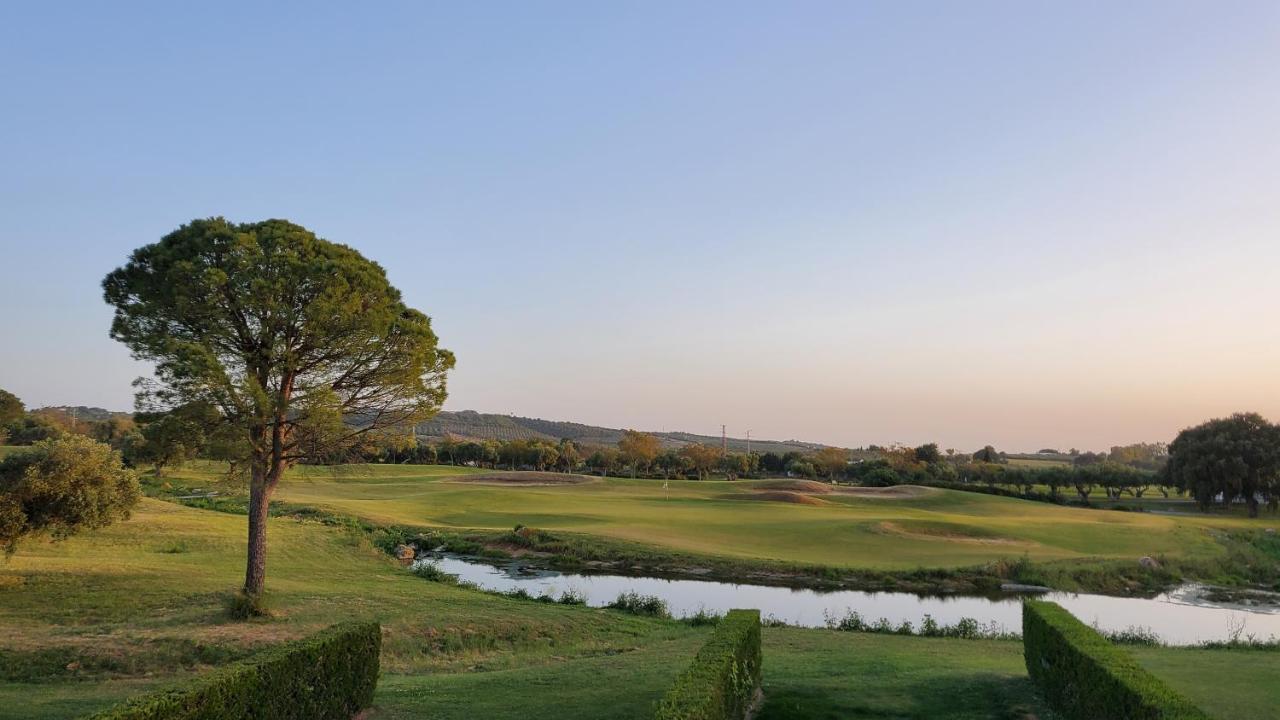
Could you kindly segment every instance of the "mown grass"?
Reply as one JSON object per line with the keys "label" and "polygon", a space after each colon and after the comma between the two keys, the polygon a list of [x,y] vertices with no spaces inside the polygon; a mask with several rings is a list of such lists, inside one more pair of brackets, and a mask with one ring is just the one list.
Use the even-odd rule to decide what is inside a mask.
{"label": "mown grass", "polygon": [[681,631],[680,626],[659,624],[619,613],[515,601],[419,579],[371,546],[364,534],[307,522],[278,519],[270,523],[269,603],[276,613],[269,621],[242,623],[230,621],[223,607],[243,578],[244,517],[199,510],[147,499],[129,521],[60,543],[28,542],[0,570],[0,683],[0,708],[31,690],[65,705],[77,694],[59,685],[168,675],[176,671],[197,671],[268,644],[297,637],[344,619],[377,619],[386,625],[384,668],[391,673],[504,667],[542,657],[603,653],[633,647],[636,637]]}
{"label": "mown grass", "polygon": [[1280,677],[1280,652],[1242,649],[1210,650],[1191,648],[1165,648],[1136,647],[1128,649],[1145,667],[1211,715],[1221,719],[1272,718],[1280,716],[1280,685],[1275,680]]}
{"label": "mown grass", "polygon": [[[1020,644],[1006,641],[954,641],[767,627],[764,632],[765,704],[757,717],[763,720],[833,720],[847,718],[1026,718],[1030,712],[1048,718],[1022,668]],[[505,720],[540,718],[591,720],[602,717],[635,720],[652,717],[653,705],[683,668],[671,658],[691,658],[705,637],[691,635],[646,646],[624,655],[594,657],[491,673],[394,677],[382,682],[373,720],[397,720],[424,717],[458,720],[481,717]]]}
{"label": "mown grass", "polygon": [[[1257,529],[1277,523],[1276,519],[1105,512],[972,493],[927,489],[914,496],[879,498],[838,491],[813,495],[818,505],[756,499],[765,482],[671,481],[667,490],[656,480],[596,479],[585,484],[544,487],[484,485],[450,481],[450,477],[476,472],[469,468],[401,465],[305,468],[293,473],[281,486],[279,498],[285,502],[326,509],[380,523],[424,527],[506,530],[517,524],[680,552],[729,558],[815,564],[829,567],[892,570],[965,567],[1018,557],[1040,562],[1103,558],[1133,562],[1144,556],[1210,561],[1227,555],[1215,536],[1223,530]],[[176,473],[177,482],[213,486],[219,474],[210,465],[197,465]]]}
{"label": "mown grass", "polygon": [[[222,605],[242,579],[245,518],[147,499],[131,520],[60,543],[29,541],[0,570],[0,717],[63,718],[88,713],[139,691],[173,683],[266,645],[293,638],[344,619],[377,619],[385,625],[383,675],[371,718],[642,718],[706,637],[707,628],[605,610],[521,601],[418,578],[371,545],[365,533],[340,526],[282,518],[271,520],[268,586],[274,617],[251,622],[230,622]],[[768,627],[765,632],[765,688],[769,698],[760,718],[995,718],[1045,717],[1026,679],[1017,642],[918,638]],[[1232,688],[1230,711],[1266,706],[1273,693],[1257,660],[1271,661],[1268,654],[1218,650],[1213,673],[1195,673],[1196,659],[1179,650],[1141,649],[1195,699],[1212,697],[1235,663],[1252,663]]]}

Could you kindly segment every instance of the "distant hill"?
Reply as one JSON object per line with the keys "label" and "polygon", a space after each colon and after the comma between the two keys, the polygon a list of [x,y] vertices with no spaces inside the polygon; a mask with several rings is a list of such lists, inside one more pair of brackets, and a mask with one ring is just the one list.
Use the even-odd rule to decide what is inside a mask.
{"label": "distant hill", "polygon": [[[421,424],[416,429],[416,435],[427,440],[440,439],[447,435],[474,440],[502,440],[535,439],[555,441],[568,438],[581,445],[615,445],[622,436],[624,429],[600,427],[565,421],[556,421],[496,414],[480,413],[469,411],[443,411],[431,420]],[[750,445],[752,451],[783,453],[794,451],[805,452],[822,448],[822,444],[794,440],[778,441],[751,438]],[[660,438],[664,447],[675,448],[694,443],[717,445],[721,443],[721,437],[680,432],[664,432],[648,431]],[[729,437],[726,442],[730,450],[746,451],[747,439]]]}
{"label": "distant hill", "polygon": [[114,417],[123,418],[133,417],[131,412],[112,411],[97,407],[79,406],[47,406],[36,409],[31,412],[50,411],[70,415],[81,421],[104,421]]}
{"label": "distant hill", "polygon": [[[426,440],[438,440],[448,434],[462,439],[487,440],[541,439],[555,442],[567,438],[581,445],[613,446],[622,437],[623,429],[601,427],[566,421],[556,421],[465,410],[461,411],[442,411],[431,420],[416,426],[416,436]],[[131,413],[86,406],[48,406],[36,410],[72,415],[79,421],[102,421],[115,417],[132,417]],[[751,438],[751,451],[783,454],[793,451],[806,452],[826,447],[821,444],[793,440],[777,441]],[[650,432],[660,438],[664,447],[677,448],[694,442],[719,446],[721,437],[681,432]],[[747,439],[730,437],[726,440],[730,450],[743,452],[747,449]]]}

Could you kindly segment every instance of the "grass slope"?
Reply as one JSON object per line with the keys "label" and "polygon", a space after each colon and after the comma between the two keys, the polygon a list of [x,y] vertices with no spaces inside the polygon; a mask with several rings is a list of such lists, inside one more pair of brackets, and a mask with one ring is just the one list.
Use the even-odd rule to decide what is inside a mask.
{"label": "grass slope", "polygon": [[[345,618],[374,618],[385,624],[384,671],[371,720],[419,717],[472,718],[644,718],[652,704],[706,638],[707,629],[602,610],[521,601],[423,581],[367,545],[366,536],[347,529],[287,519],[272,519],[268,582],[275,618],[239,624],[225,619],[220,603],[242,579],[244,517],[189,508],[147,499],[131,520],[60,543],[29,542],[0,569],[0,717],[63,718],[90,712],[136,692],[174,682],[262,646],[301,635]],[[1024,674],[1017,642],[947,640],[771,628],[765,631],[766,719],[900,718],[1046,718]],[[1142,659],[1198,700],[1230,691],[1232,697],[1220,699],[1221,717],[1260,717],[1248,714],[1275,701],[1274,690],[1261,681],[1275,671],[1272,654],[1236,652],[1197,657],[1191,651],[1143,649]],[[1228,677],[1241,662],[1251,664],[1234,679]]]}
{"label": "grass slope", "polygon": [[[540,718],[595,718],[607,706],[610,717],[642,719],[707,636],[706,629],[601,610],[519,601],[417,579],[348,530],[286,519],[272,520],[269,583],[275,619],[241,624],[225,620],[220,603],[241,578],[244,518],[147,500],[130,521],[61,543],[29,542],[0,571],[0,717],[62,718],[91,712],[137,692],[175,682],[268,644],[299,636],[344,618],[377,618],[385,624],[384,674],[372,718]],[[770,628],[765,636],[771,700],[766,717],[881,717],[952,705],[965,711],[941,717],[999,716],[1007,706],[1028,702],[1027,685],[1020,678],[1016,643],[959,643]],[[988,688],[993,671],[1014,690],[970,693],[957,705],[948,696],[956,685]],[[950,678],[934,694],[921,692],[940,677]],[[958,662],[976,651],[985,661]]]}
{"label": "grass slope", "polygon": [[[1025,556],[1038,561],[1102,558],[1133,560],[1146,555],[1214,560],[1224,552],[1212,533],[1219,528],[1262,527],[1275,519],[1251,521],[1235,517],[1170,516],[1150,513],[1101,512],[973,493],[928,489],[916,494],[875,496],[845,492],[814,494],[777,492],[776,481],[671,481],[665,490],[662,482],[609,478],[583,484],[548,487],[449,482],[450,476],[477,472],[471,469],[436,466],[343,466],[335,468],[307,468],[292,474],[279,489],[280,500],[319,507],[381,523],[466,529],[509,529],[518,523],[551,530],[584,534],[675,551],[748,560],[772,560],[851,568],[895,570],[960,567]],[[184,483],[209,484],[217,477],[209,466],[194,466],[178,474]],[[818,502],[790,502],[792,494]]]}

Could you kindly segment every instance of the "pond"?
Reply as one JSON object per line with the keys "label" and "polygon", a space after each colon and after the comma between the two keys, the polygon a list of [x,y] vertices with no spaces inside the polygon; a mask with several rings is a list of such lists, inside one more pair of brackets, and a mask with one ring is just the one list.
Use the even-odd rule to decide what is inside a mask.
{"label": "pond", "polygon": [[[926,614],[942,625],[953,625],[963,618],[972,618],[985,627],[1021,632],[1020,597],[928,596],[894,592],[824,591],[702,580],[564,573],[539,569],[517,561],[498,566],[456,556],[432,555],[417,561],[431,563],[464,581],[486,589],[504,592],[522,589],[534,596],[548,594],[557,597],[570,590],[585,598],[589,606],[602,607],[627,591],[663,598],[674,616],[683,617],[702,610],[719,614],[733,608],[758,608],[762,615],[804,627],[824,627],[828,616],[840,617],[853,610],[869,622],[884,617],[896,626],[907,620],[917,627]],[[1175,646],[1230,639],[1234,635],[1262,640],[1280,636],[1280,606],[1251,607],[1207,602],[1201,586],[1187,585],[1150,599],[1124,598],[1086,594],[1051,592],[1041,596],[1060,604],[1086,623],[1112,632],[1140,627],[1156,634],[1164,642]]]}

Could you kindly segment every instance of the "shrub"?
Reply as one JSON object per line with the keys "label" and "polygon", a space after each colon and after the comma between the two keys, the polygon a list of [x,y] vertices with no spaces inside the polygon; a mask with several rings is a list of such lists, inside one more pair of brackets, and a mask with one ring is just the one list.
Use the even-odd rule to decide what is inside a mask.
{"label": "shrub", "polygon": [[1023,604],[1024,654],[1028,673],[1056,711],[1068,718],[1079,720],[1116,717],[1134,720],[1208,720],[1208,716],[1144,669],[1124,650],[1112,644],[1057,604],[1030,600]]}
{"label": "shrub", "polygon": [[248,620],[254,618],[261,618],[270,617],[272,613],[262,595],[252,595],[241,590],[230,596],[225,605],[228,616],[235,620]]}
{"label": "shrub", "polygon": [[621,593],[613,602],[605,607],[618,610],[637,615],[661,618],[669,618],[670,616],[666,602],[657,596],[646,596],[633,592]]}
{"label": "shrub", "polygon": [[655,716],[656,720],[738,720],[743,719],[756,700],[761,684],[761,626],[759,610],[731,610],[717,625],[710,639],[697,653],[691,665],[677,680],[661,701]]}
{"label": "shrub", "polygon": [[0,462],[0,545],[6,554],[12,554],[21,539],[46,533],[56,539],[66,538],[83,529],[98,529],[129,516],[131,509],[140,501],[141,489],[134,474],[122,466],[120,456],[107,445],[79,435],[72,435],[63,438],[38,442],[28,451],[11,455]]}
{"label": "shrub", "polygon": [[423,560],[415,563],[412,567],[411,572],[420,578],[435,582],[440,582],[450,584],[456,584],[458,580],[458,575],[447,573],[438,565],[432,562]]}
{"label": "shrub", "polygon": [[557,602],[563,605],[585,606],[587,603],[587,598],[583,593],[574,589],[568,589],[562,593]]}
{"label": "shrub", "polygon": [[378,623],[350,623],[332,627],[306,639],[269,649],[192,681],[188,686],[145,695],[92,716],[90,720],[345,720],[371,704],[378,676],[381,633]]}
{"label": "shrub", "polygon": [[707,610],[704,606],[700,606],[698,610],[692,614],[684,616],[681,620],[685,623],[694,627],[705,626],[713,626],[719,623],[723,616]]}

